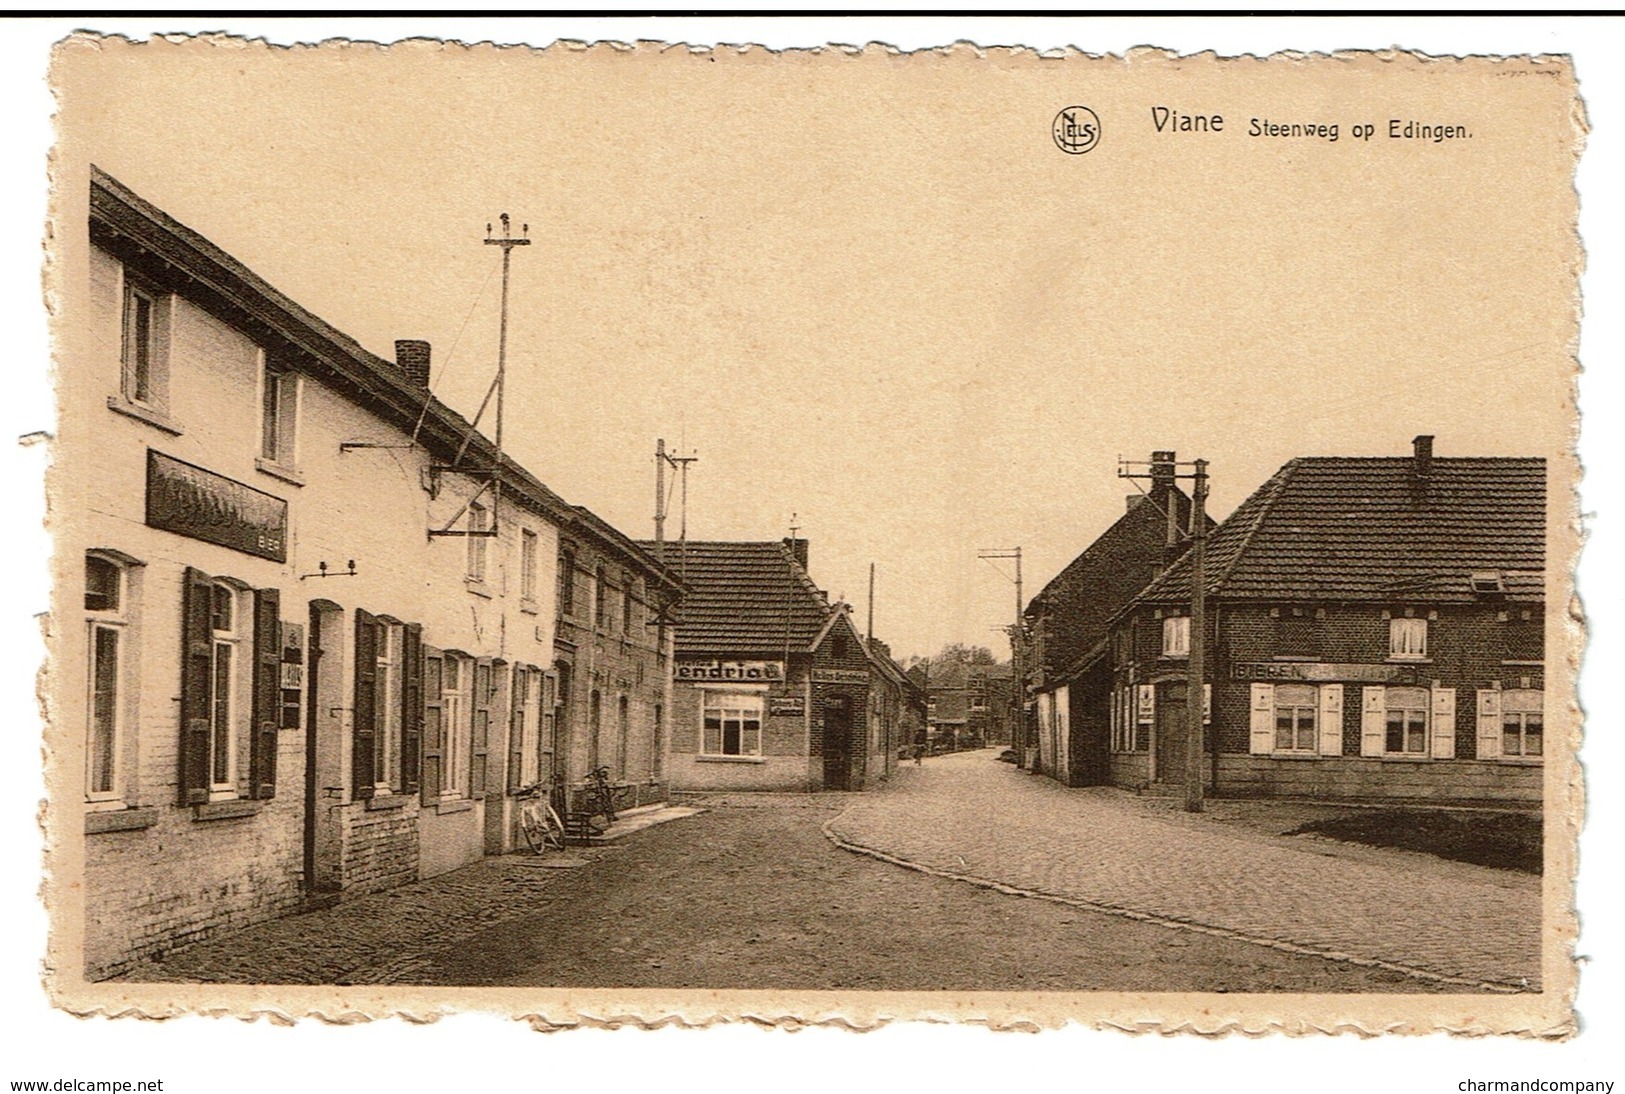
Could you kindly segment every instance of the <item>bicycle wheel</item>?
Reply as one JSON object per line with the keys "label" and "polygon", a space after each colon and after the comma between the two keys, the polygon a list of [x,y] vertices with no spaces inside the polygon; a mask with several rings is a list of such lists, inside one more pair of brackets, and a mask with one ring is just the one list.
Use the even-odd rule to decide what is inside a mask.
{"label": "bicycle wheel", "polygon": [[521,809],[521,830],[532,853],[539,855],[545,851],[549,835],[547,826],[535,801],[526,801]]}
{"label": "bicycle wheel", "polygon": [[547,805],[542,813],[542,835],[545,843],[560,851],[564,850],[566,846],[566,828],[558,813],[551,805]]}

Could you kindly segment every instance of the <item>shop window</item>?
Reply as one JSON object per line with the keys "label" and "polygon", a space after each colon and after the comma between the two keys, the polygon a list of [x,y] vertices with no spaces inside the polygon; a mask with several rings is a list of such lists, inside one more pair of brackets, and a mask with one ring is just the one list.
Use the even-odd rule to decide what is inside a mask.
{"label": "shop window", "polygon": [[1309,685],[1279,685],[1274,688],[1275,741],[1273,750],[1280,752],[1316,753],[1317,749],[1317,688]]}
{"label": "shop window", "polygon": [[1428,621],[1423,618],[1402,617],[1390,619],[1389,650],[1389,658],[1399,660],[1419,660],[1427,658]]}
{"label": "shop window", "polygon": [[530,529],[523,529],[521,533],[520,548],[520,591],[522,601],[534,602],[537,595],[538,535]]}
{"label": "shop window", "polygon": [[238,624],[238,589],[223,583],[212,586],[210,619],[212,654],[209,705],[211,733],[210,746],[210,796],[234,796],[236,791],[236,745],[238,734],[238,673],[241,663]]}
{"label": "shop window", "polygon": [[268,463],[290,470],[296,465],[296,438],[300,384],[299,373],[277,366],[267,359],[261,370],[261,428],[260,457]]}
{"label": "shop window", "polygon": [[589,698],[589,756],[588,763],[589,771],[595,771],[602,765],[601,750],[602,718],[602,695],[597,689],[591,691]]}
{"label": "shop window", "polygon": [[121,798],[121,754],[124,743],[124,659],[128,646],[129,622],[125,567],[111,559],[92,554],[85,558],[85,584],[84,605],[88,626],[87,734],[87,799],[91,801],[112,801]]}
{"label": "shop window", "polygon": [[356,733],[354,755],[358,796],[366,797],[368,789],[384,794],[408,789],[403,761],[405,754],[405,728],[408,723],[407,700],[406,626],[357,611],[356,660],[356,700],[353,714]]}
{"label": "shop window", "polygon": [[1384,753],[1391,755],[1424,756],[1428,754],[1428,724],[1429,692],[1424,688],[1392,687],[1386,689]]}
{"label": "shop window", "polygon": [[628,696],[622,695],[618,700],[617,723],[617,748],[615,770],[617,778],[624,780],[628,774],[627,768],[628,764],[630,740],[630,706]]}
{"label": "shop window", "polygon": [[1166,657],[1188,657],[1190,653],[1190,618],[1186,616],[1175,616],[1163,619],[1162,655]]}
{"label": "shop window", "polygon": [[1521,689],[1504,691],[1501,695],[1501,755],[1513,758],[1540,758],[1543,753],[1543,692],[1536,690]]}
{"label": "shop window", "polygon": [[702,752],[707,755],[726,756],[761,756],[762,696],[758,693],[739,693],[707,690],[704,694]]}
{"label": "shop window", "polygon": [[458,798],[466,796],[470,755],[473,675],[469,658],[449,653],[444,658],[441,697],[444,732],[444,770],[441,789],[441,797]]}
{"label": "shop window", "polygon": [[651,750],[650,771],[652,779],[659,780],[663,775],[663,764],[665,744],[665,731],[663,705],[658,703],[653,707],[653,732],[651,742]]}
{"label": "shop window", "polygon": [[[281,696],[279,594],[276,589],[246,590],[238,584],[188,568],[184,577],[181,718],[181,796],[184,803],[195,804],[238,796],[244,784],[253,798],[273,797]],[[246,748],[248,764],[239,759]]]}

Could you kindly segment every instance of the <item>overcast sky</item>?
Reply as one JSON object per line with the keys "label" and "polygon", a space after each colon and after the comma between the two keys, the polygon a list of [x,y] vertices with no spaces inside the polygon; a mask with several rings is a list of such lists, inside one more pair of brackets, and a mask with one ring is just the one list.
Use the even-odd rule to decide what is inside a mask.
{"label": "overcast sky", "polygon": [[[1212,511],[1220,518],[1295,454],[1406,454],[1415,433],[1436,433],[1438,454],[1559,455],[1567,445],[1570,260],[1552,226],[1567,222],[1567,106],[1556,86],[1520,95],[1388,67],[1381,106],[1349,107],[1373,79],[1355,70],[1341,89],[1281,69],[1267,86],[1257,62],[1176,70],[1152,60],[1107,66],[954,55],[911,68],[879,54],[806,63],[766,54],[469,53],[430,46],[275,52],[258,45],[204,52],[165,45],[71,51],[61,71],[64,113],[85,141],[73,149],[233,254],[290,296],[385,357],[398,337],[433,342],[435,393],[471,415],[495,368],[498,249],[481,245],[487,223],[507,210],[536,243],[514,254],[506,435],[511,453],[558,491],[637,537],[652,536],[654,440],[693,451],[688,526],[692,538],[773,539],[799,523],[817,582],[863,609],[869,562],[879,565],[876,631],[903,657],[958,640],[1007,650],[995,629],[1014,615],[1014,587],[976,551],[1021,545],[1028,597],[1117,518],[1132,487],[1116,478],[1117,459],[1166,448],[1212,461]],[[1348,125],[1390,116],[1470,125],[1473,138],[1449,143],[1353,140]],[[1102,142],[1088,155],[1065,155],[1050,138],[1056,110],[1082,101],[1101,117]],[[1339,122],[1340,141],[1248,139],[1241,131],[1250,116]],[[1225,115],[1223,137],[1158,134],[1151,106]]]}

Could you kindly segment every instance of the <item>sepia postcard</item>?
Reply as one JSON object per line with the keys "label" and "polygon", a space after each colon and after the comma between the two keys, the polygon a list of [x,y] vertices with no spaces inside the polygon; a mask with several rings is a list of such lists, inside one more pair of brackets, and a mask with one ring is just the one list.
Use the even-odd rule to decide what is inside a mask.
{"label": "sepia postcard", "polygon": [[222,34],[128,39],[83,30],[56,44],[47,270],[56,408],[48,481],[53,586],[44,677],[49,996],[72,1015],[427,1018],[476,1011],[558,1026],[734,1022],[867,1028],[910,1018],[1016,1029],[1574,1034],[1581,765],[1577,361],[1581,256],[1574,177],[1589,123],[1566,55],[1436,57],[1404,51],[1230,56],[978,47],[897,48],[334,41],[290,48]]}

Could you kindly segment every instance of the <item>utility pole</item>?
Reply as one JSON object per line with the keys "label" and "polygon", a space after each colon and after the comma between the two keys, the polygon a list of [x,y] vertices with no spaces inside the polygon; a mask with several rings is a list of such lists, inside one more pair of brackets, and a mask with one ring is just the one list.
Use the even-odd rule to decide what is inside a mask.
{"label": "utility pole", "polygon": [[493,488],[492,527],[494,532],[499,526],[500,516],[502,455],[507,331],[508,327],[510,269],[512,249],[518,246],[529,246],[528,224],[522,225],[522,238],[511,238],[509,215],[505,212],[498,216],[504,231],[501,239],[491,236],[491,224],[487,225],[488,236],[483,243],[502,247],[502,276],[497,374],[495,382],[496,394],[494,437],[497,465]]}
{"label": "utility pole", "polygon": [[[1205,637],[1205,545],[1207,537],[1205,507],[1208,490],[1208,460],[1197,459],[1193,461],[1175,463],[1172,477],[1192,480],[1191,525],[1188,534],[1191,540],[1190,627],[1186,705],[1187,716],[1184,782],[1185,809],[1190,812],[1204,812],[1204,749]],[[1119,460],[1119,478],[1152,478],[1151,464]],[[1169,492],[1170,520],[1174,511],[1174,494]],[[1182,467],[1192,468],[1189,472],[1179,472]],[[1145,471],[1133,470],[1145,466]]]}
{"label": "utility pole", "polygon": [[680,535],[680,555],[684,576],[686,576],[686,547],[687,475],[689,465],[698,460],[697,455],[677,456],[667,453],[663,438],[657,438],[656,455],[656,510],[654,515],[657,560],[664,561],[665,525],[667,514],[665,472],[668,465],[678,469],[681,483]]}
{"label": "utility pole", "polygon": [[866,638],[872,648],[874,636],[875,577],[876,567],[872,561],[869,568],[869,582]]}
{"label": "utility pole", "polygon": [[1007,549],[984,549],[978,552],[978,557],[985,560],[1015,559],[1014,581],[1016,601],[1014,622],[1010,631],[1012,651],[1013,701],[1012,744],[1016,748],[1019,766],[1026,767],[1026,729],[1024,715],[1025,682],[1024,667],[1025,628],[1023,622],[1024,604],[1022,574],[1022,548],[1018,546]]}
{"label": "utility pole", "polygon": [[[431,473],[436,475],[444,471],[457,471],[487,407],[495,395],[494,462],[488,483],[475,492],[442,528],[429,528],[429,536],[470,536],[495,538],[499,533],[502,470],[504,461],[502,453],[507,331],[508,327],[511,254],[514,247],[529,246],[528,224],[522,225],[522,237],[511,237],[509,214],[505,212],[498,216],[504,230],[501,238],[494,237],[490,222],[484,244],[502,247],[502,272],[498,358],[496,374],[455,456],[450,465],[431,465]],[[454,527],[488,487],[492,493],[491,523],[488,529],[461,531]]]}

